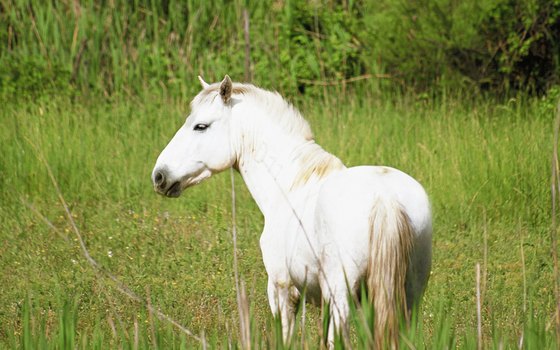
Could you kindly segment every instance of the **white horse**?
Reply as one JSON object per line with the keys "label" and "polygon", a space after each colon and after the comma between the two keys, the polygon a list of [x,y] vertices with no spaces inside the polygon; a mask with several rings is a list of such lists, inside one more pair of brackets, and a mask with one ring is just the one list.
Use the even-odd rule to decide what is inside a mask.
{"label": "white horse", "polygon": [[330,302],[329,346],[333,347],[334,333],[345,326],[349,311],[349,292],[355,295],[364,281],[375,311],[374,339],[377,347],[396,346],[398,337],[398,320],[418,302],[424,291],[431,268],[431,213],[428,198],[422,186],[410,176],[398,170],[382,166],[363,166],[348,168],[337,158],[316,144],[308,124],[298,111],[278,94],[247,84],[234,83],[227,75],[221,83],[208,84],[199,77],[203,89],[191,102],[192,112],[160,155],[153,171],[152,178],[156,192],[171,197],[178,197],[186,187],[195,185],[214,174],[232,167],[239,171],[265,218],[265,223],[260,242],[264,264],[268,275],[268,298],[273,315],[280,316],[285,342],[290,338],[293,330],[295,306],[302,292],[306,291],[308,299]]}

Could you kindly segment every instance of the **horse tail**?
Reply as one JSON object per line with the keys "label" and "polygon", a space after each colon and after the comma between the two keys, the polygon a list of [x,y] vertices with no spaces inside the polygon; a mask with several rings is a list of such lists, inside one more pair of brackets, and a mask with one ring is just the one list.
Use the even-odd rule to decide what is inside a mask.
{"label": "horse tail", "polygon": [[369,300],[374,308],[374,341],[376,349],[390,348],[394,349],[398,348],[399,328],[400,315],[404,315],[408,319],[405,290],[405,281],[412,249],[414,235],[407,215],[399,203],[395,201],[386,201],[380,200],[375,205],[370,215],[370,252],[367,270],[367,285]]}

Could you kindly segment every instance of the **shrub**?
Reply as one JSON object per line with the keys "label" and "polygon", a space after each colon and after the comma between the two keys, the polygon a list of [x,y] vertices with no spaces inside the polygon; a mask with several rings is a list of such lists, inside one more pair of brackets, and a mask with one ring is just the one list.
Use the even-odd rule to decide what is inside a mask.
{"label": "shrub", "polygon": [[[294,96],[297,92],[312,95],[321,92],[317,85],[368,75],[383,74],[395,86],[426,90],[442,87],[455,89],[476,87],[482,90],[502,93],[517,89],[541,94],[560,80],[560,0],[467,0],[459,2],[450,0],[311,1],[264,1],[244,3],[223,0],[212,2],[138,0],[101,3],[95,1],[67,2],[8,1],[0,3],[0,75],[0,95],[49,93],[53,91],[76,88],[93,91],[107,96],[121,92],[135,94],[147,90],[192,96],[194,85],[185,82],[199,74],[215,82],[228,72],[239,81],[244,74],[245,52],[243,9],[249,11],[252,71],[258,83]],[[370,87],[381,86],[372,80]]]}
{"label": "shrub", "polygon": [[380,56],[385,59],[386,70],[418,88],[425,89],[437,84],[468,87],[472,86],[502,94],[514,90],[519,90],[541,94],[559,81],[560,71],[560,0],[518,0],[466,2],[420,0],[413,2],[404,1],[391,10],[395,13],[385,20],[387,25],[376,36],[383,41],[378,44]]}
{"label": "shrub", "polygon": [[508,0],[498,4],[488,12],[477,28],[477,41],[471,46],[462,45],[458,43],[453,45],[446,50],[446,56],[451,66],[470,79],[483,89],[501,92],[512,90],[524,90],[534,93],[541,94],[547,91],[553,84],[557,83],[560,71],[559,59],[560,39],[560,1],[550,1],[546,0],[526,1]]}
{"label": "shrub", "polygon": [[71,72],[65,69],[57,62],[49,63],[37,57],[19,57],[15,56],[6,56],[0,59],[0,97],[15,99],[34,99],[46,95],[71,95],[73,88],[70,82]]}

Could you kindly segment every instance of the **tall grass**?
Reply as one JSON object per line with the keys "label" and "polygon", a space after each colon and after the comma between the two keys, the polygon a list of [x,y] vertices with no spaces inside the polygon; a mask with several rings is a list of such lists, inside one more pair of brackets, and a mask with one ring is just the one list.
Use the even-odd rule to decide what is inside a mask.
{"label": "tall grass", "polygon": [[[58,323],[51,329],[45,317],[32,308],[28,299],[19,314],[20,327],[10,334],[5,345],[15,348],[28,349],[102,349],[106,348],[143,349],[152,348],[183,349],[211,347],[272,348],[314,348],[319,346],[322,340],[308,332],[306,328],[292,337],[288,346],[283,343],[280,320],[270,320],[262,331],[253,322],[250,332],[252,336],[249,343],[244,343],[237,339],[232,339],[230,334],[214,335],[204,339],[204,344],[194,341],[183,334],[178,334],[167,324],[154,321],[144,314],[140,317],[151,321],[141,322],[135,318],[132,322],[115,326],[115,321],[108,317],[108,323],[112,325],[110,333],[102,331],[98,319],[93,332],[82,333],[78,331],[78,305],[74,302],[66,302],[58,314]],[[548,329],[545,319],[529,314],[524,321],[523,336],[519,339],[506,337],[498,331],[488,339],[486,344],[478,345],[476,338],[472,333],[457,334],[450,320],[443,315],[434,323],[435,331],[433,337],[427,334],[421,322],[414,313],[410,327],[401,327],[400,348],[425,349],[438,349],[461,348],[465,349],[494,348],[556,349],[558,345]],[[350,314],[351,336],[345,340],[339,334],[335,340],[335,348],[347,347],[363,349],[372,347],[373,310],[366,299],[362,299],[366,301],[359,306],[352,301]],[[297,317],[295,322],[298,327],[301,322],[301,317]],[[328,324],[328,318],[324,315],[323,324]],[[443,308],[440,308],[441,315],[445,314]]]}
{"label": "tall grass", "polygon": [[[60,94],[63,89],[70,95],[101,93],[106,96],[117,94],[134,95],[149,89],[157,94],[187,97],[193,92],[187,82],[200,73],[209,81],[217,80],[227,73],[239,77],[243,77],[245,57],[242,12],[247,8],[250,12],[250,38],[252,62],[250,66],[262,85],[293,93],[300,89],[323,90],[301,80],[325,78],[325,59],[336,57],[336,62],[329,63],[331,79],[343,79],[352,62],[346,57],[357,50],[351,43],[345,44],[338,35],[349,35],[340,17],[353,18],[350,9],[326,13],[333,23],[324,23],[332,28],[336,46],[328,41],[315,40],[324,34],[317,32],[322,28],[309,28],[297,21],[298,10],[304,3],[258,1],[247,4],[243,1],[165,1],[146,0],[101,2],[92,0],[82,1],[39,2],[20,0],[2,0],[1,4],[0,21],[7,28],[0,31],[0,60],[5,68],[0,70],[0,92],[13,96],[45,94],[45,90]],[[314,6],[317,17],[324,9],[318,3]],[[335,3],[328,3],[326,8],[336,8]]]}
{"label": "tall grass", "polygon": [[[0,163],[1,229],[0,280],[0,342],[7,345],[23,342],[18,336],[26,333],[27,342],[56,342],[66,301],[77,300],[63,323],[75,324],[73,341],[79,345],[94,338],[103,344],[122,344],[135,326],[152,324],[143,307],[121,295],[93,271],[81,255],[43,164],[38,159],[34,146],[39,148],[50,165],[92,255],[107,269],[124,281],[136,294],[145,295],[149,286],[151,304],[217,344],[238,343],[238,324],[230,232],[230,195],[229,176],[220,175],[186,192],[179,201],[157,197],[151,189],[150,172],[156,157],[188,112],[187,100],[153,97],[76,104],[65,97],[28,104],[7,104],[0,112],[2,142]],[[488,347],[523,342],[554,348],[551,326],[554,302],[550,253],[549,159],[553,113],[547,101],[516,99],[500,105],[491,101],[450,98],[435,102],[405,96],[397,98],[337,97],[335,88],[327,91],[327,101],[307,101],[298,105],[313,127],[318,142],[349,164],[384,164],[397,167],[420,179],[430,193],[434,214],[434,267],[427,292],[418,316],[421,323],[408,336],[412,343],[440,349],[446,344],[476,347],[475,265],[481,263],[482,275],[481,288],[483,340]],[[263,220],[240,179],[236,179],[239,271],[246,282],[252,320],[251,336],[260,344],[275,344],[275,325],[271,323],[266,298],[266,277],[257,244]],[[319,341],[321,312],[311,305],[306,312],[305,338],[312,348]],[[183,342],[178,334],[155,327],[155,333],[146,327],[146,346],[153,346],[151,338],[179,346]],[[61,238],[23,203],[33,206],[60,231]],[[43,320],[45,326],[26,327],[25,317]],[[32,305],[27,317],[21,309],[26,302]]]}
{"label": "tall grass", "polygon": [[35,97],[46,92],[77,95],[102,93],[107,96],[135,94],[148,88],[156,93],[187,96],[190,91],[184,82],[201,73],[209,80],[216,80],[226,73],[239,77],[244,76],[245,48],[242,13],[246,10],[250,19],[250,55],[252,59],[249,69],[262,85],[275,88],[292,95],[300,91],[313,96],[324,94],[323,85],[340,84],[345,92],[355,84],[373,89],[393,87],[406,90],[413,85],[431,91],[434,86],[460,87],[505,92],[509,89],[528,90],[542,94],[558,81],[558,22],[560,7],[555,1],[515,1],[471,0],[459,2],[448,0],[412,3],[402,0],[315,1],[291,0],[235,1],[121,0],[96,1],[63,0],[59,1],[1,0],[0,5],[0,95]]}
{"label": "tall grass", "polygon": [[[16,56],[15,60],[29,61],[28,66],[21,67],[26,75],[35,63],[44,72],[56,67],[67,74],[67,78],[85,92],[92,90],[106,94],[138,92],[148,87],[155,90],[171,89],[176,93],[181,93],[187,79],[200,72],[210,75],[224,73],[215,71],[213,67],[223,67],[224,60],[241,58],[236,53],[241,47],[235,37],[241,27],[237,19],[242,7],[240,2],[190,2],[168,1],[164,7],[157,1],[120,1],[116,2],[74,1],[49,2],[42,4],[26,1],[10,0],[2,3],[5,12],[1,17],[10,30],[3,34],[7,48],[2,56],[5,62],[11,62],[9,55]],[[220,18],[220,26],[230,26],[230,31],[214,30],[217,23],[211,23]],[[239,60],[237,73],[241,72],[243,61]],[[212,57],[212,52],[219,52],[221,57]],[[199,40],[198,35],[204,35],[206,40]],[[25,86],[28,91],[33,87]]]}

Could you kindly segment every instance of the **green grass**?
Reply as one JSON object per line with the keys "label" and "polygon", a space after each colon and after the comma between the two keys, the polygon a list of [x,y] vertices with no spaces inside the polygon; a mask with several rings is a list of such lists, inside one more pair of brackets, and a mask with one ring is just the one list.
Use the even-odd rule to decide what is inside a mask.
{"label": "green grass", "polygon": [[[162,347],[196,346],[196,342],[171,329],[163,322],[151,321],[146,308],[120,294],[109,280],[100,277],[86,262],[35,147],[48,162],[93,257],[143,298],[149,297],[152,304],[198,334],[203,333],[215,346],[226,346],[229,339],[238,345],[238,321],[232,263],[230,187],[228,174],[222,174],[172,200],[157,196],[151,188],[150,173],[156,158],[188,112],[188,101],[155,96],[112,100],[73,101],[61,98],[26,104],[6,103],[0,111],[1,124],[0,191],[0,344],[7,347],[55,345],[72,335],[72,344],[107,344],[133,347],[134,323],[139,323],[139,345],[152,346],[153,335]],[[348,164],[387,164],[408,172],[423,183],[431,197],[434,215],[434,248],[433,271],[419,315],[421,330],[413,337],[414,343],[440,349],[444,343],[476,348],[475,264],[482,264],[483,330],[487,346],[499,347],[500,342],[515,348],[522,333],[530,348],[554,348],[553,293],[552,261],[550,255],[550,160],[552,152],[553,111],[549,100],[514,99],[502,104],[481,99],[449,98],[433,103],[421,98],[376,96],[341,97],[333,90],[328,101],[303,101],[299,107],[312,124],[317,141]],[[263,218],[245,188],[240,177],[236,175],[239,271],[248,288],[254,340],[260,344],[276,344],[277,337],[266,299],[266,276],[257,245]],[[319,308],[307,307],[306,338],[310,348],[317,346],[321,319]],[[29,205],[46,217],[60,233],[48,227]]]}
{"label": "green grass", "polygon": [[[414,57],[406,40],[396,42],[390,30],[403,24],[399,0],[372,4],[349,2],[346,8],[328,0],[321,6],[294,1],[220,2],[177,1],[41,2],[14,0],[0,0],[0,141],[0,348],[77,348],[196,347],[200,344],[150,315],[144,306],[122,295],[111,281],[92,269],[85,259],[40,157],[49,164],[92,256],[136,293],[199,335],[203,333],[212,346],[240,345],[233,266],[229,175],[224,173],[187,192],[177,201],[156,196],[151,187],[150,174],[157,156],[188,113],[188,101],[199,86],[194,77],[201,72],[209,81],[219,79],[226,73],[242,81],[245,55],[241,12],[247,7],[251,17],[252,71],[257,83],[288,94],[311,122],[318,142],[349,165],[382,164],[398,167],[419,179],[430,193],[434,215],[434,268],[419,316],[420,324],[404,336],[418,348],[476,347],[475,264],[482,264],[483,337],[487,347],[516,348],[522,334],[527,349],[557,348],[554,335],[554,287],[550,235],[551,220],[550,177],[554,108],[559,89],[551,89],[549,98],[539,100],[520,97],[500,102],[467,94],[451,97],[444,90],[429,94],[392,96],[389,91],[405,89],[398,75],[391,80],[371,79],[339,87],[314,86],[314,81],[336,81],[362,74],[385,73],[399,67],[387,67],[387,53]],[[263,220],[240,178],[236,175],[239,272],[246,283],[251,308],[252,336],[256,347],[279,347],[278,324],[271,320],[266,294],[266,276],[257,244]],[[321,334],[321,309],[311,306],[307,310],[303,344],[315,349]],[[353,316],[353,343],[360,344],[368,336],[357,311]],[[467,16],[452,25],[467,30],[474,17]],[[420,68],[440,71],[441,67],[417,60]],[[429,57],[440,57],[429,50]]]}

